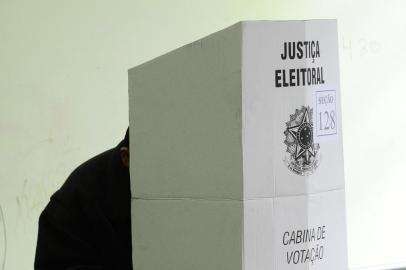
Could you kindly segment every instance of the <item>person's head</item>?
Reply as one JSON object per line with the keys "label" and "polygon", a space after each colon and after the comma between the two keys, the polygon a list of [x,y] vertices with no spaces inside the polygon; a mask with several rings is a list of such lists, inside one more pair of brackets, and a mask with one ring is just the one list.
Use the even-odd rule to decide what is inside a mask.
{"label": "person's head", "polygon": [[129,128],[127,128],[126,134],[122,144],[119,150],[120,151],[120,155],[122,163],[125,167],[129,168]]}

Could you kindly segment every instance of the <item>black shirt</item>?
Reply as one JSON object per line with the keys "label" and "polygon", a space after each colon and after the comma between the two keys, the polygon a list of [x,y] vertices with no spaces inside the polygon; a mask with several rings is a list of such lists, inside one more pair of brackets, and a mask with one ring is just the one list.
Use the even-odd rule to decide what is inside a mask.
{"label": "black shirt", "polygon": [[129,171],[121,162],[119,150],[123,143],[122,141],[118,146],[103,153],[87,161],[74,170],[60,189],[52,195],[49,203],[40,215],[37,244],[34,267],[38,270],[50,269],[54,270],[63,269],[77,270],[94,269],[132,269],[131,238],[131,199]]}

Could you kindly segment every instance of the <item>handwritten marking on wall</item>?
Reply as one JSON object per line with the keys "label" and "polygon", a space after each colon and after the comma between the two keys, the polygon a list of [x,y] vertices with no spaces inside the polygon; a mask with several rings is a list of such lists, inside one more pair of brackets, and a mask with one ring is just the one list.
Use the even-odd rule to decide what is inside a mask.
{"label": "handwritten marking on wall", "polygon": [[7,242],[6,227],[6,223],[4,217],[3,211],[1,205],[0,206],[0,240],[1,238],[0,245],[2,245],[2,246],[0,250],[0,262],[1,270],[4,270],[5,268],[6,259],[7,251]]}
{"label": "handwritten marking on wall", "polygon": [[382,51],[382,45],[380,41],[363,37],[356,38],[354,39],[346,37],[343,37],[340,46],[343,57],[347,58],[351,60],[353,59],[353,52],[355,55],[355,57],[371,57],[378,54]]}

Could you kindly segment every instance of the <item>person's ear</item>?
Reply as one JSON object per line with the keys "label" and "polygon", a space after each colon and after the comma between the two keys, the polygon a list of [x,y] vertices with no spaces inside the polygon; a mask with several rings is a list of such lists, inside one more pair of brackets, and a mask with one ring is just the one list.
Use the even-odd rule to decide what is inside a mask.
{"label": "person's ear", "polygon": [[120,154],[121,160],[123,165],[128,168],[129,166],[129,151],[128,147],[121,147],[120,150]]}

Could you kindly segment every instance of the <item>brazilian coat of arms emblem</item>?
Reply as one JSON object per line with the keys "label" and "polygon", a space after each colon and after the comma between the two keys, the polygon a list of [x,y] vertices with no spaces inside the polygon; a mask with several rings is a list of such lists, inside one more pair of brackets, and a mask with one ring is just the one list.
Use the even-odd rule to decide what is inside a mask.
{"label": "brazilian coat of arms emblem", "polygon": [[313,131],[313,123],[312,119],[313,109],[308,106],[303,106],[299,109],[296,109],[294,114],[290,115],[290,120],[286,124],[286,129],[284,132],[285,138],[284,142],[287,147],[286,151],[289,155],[285,157],[284,162],[291,171],[299,175],[304,176],[310,175],[317,169],[319,161],[319,144],[314,142]]}

